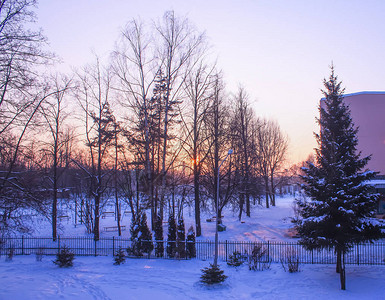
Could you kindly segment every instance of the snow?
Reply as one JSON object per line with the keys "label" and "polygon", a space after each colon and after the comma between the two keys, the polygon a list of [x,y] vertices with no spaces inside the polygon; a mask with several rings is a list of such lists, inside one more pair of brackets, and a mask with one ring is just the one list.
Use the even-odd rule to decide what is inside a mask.
{"label": "snow", "polygon": [[[42,262],[37,262],[34,255],[16,256],[8,263],[3,255],[0,259],[0,299],[26,300],[33,299],[120,299],[211,299],[368,299],[383,299],[385,288],[383,281],[385,266],[362,266],[346,265],[347,291],[340,291],[339,275],[335,273],[335,265],[300,265],[301,272],[292,274],[285,272],[280,264],[272,264],[270,270],[260,271],[249,271],[247,265],[236,268],[228,266],[223,260],[219,262],[228,278],[222,285],[208,287],[200,284],[201,269],[214,262],[196,259],[190,260],[146,259],[127,259],[124,265],[114,266],[112,256],[96,257],[84,257],[76,256],[73,268],[60,268],[51,262],[55,257],[44,256]],[[291,225],[290,218],[294,216],[293,207],[293,197],[277,198],[277,206],[267,209],[260,206],[254,206],[250,218],[242,217],[243,224],[238,220],[237,213],[227,210],[223,212],[224,217],[223,221],[228,230],[219,233],[220,240],[264,241],[297,241],[289,236]],[[81,225],[74,226],[70,212],[68,210],[69,219],[61,221],[60,234],[64,236],[85,235],[85,227]],[[212,217],[214,213],[202,212],[203,236],[197,239],[205,240],[214,239],[215,229],[215,222],[206,222],[206,218]],[[37,229],[34,236],[50,236],[50,224],[40,217],[36,222]],[[187,207],[184,213],[186,228],[194,224],[194,216]],[[101,227],[115,225],[114,216],[101,219]],[[122,224],[129,228],[130,215],[123,219]],[[102,237],[117,235],[117,232],[101,232]],[[129,230],[123,232],[123,237],[129,237]],[[165,237],[168,226],[164,225]]]}
{"label": "snow", "polygon": [[280,264],[272,264],[271,269],[263,271],[249,271],[246,265],[236,268],[228,266],[223,262],[221,266],[228,278],[223,284],[213,287],[208,287],[199,283],[201,269],[209,265],[208,261],[193,260],[187,261],[168,260],[128,259],[124,265],[114,266],[112,257],[76,257],[73,268],[60,268],[53,264],[50,257],[44,257],[42,262],[36,262],[35,256],[15,256],[11,262],[5,262],[3,258],[0,263],[1,284],[0,291],[0,299],[26,300],[33,299],[138,299],[171,299],[220,299],[224,300],[229,299],[381,299],[385,293],[385,286],[383,282],[383,275],[385,271],[385,266],[347,266],[346,270],[347,280],[347,291],[341,291],[339,285],[339,276],[335,272],[335,265],[301,265],[301,272],[291,274],[285,272]]}
{"label": "snow", "polygon": [[[227,228],[225,232],[220,232],[219,239],[222,241],[227,240],[236,241],[293,241],[289,233],[289,229],[293,227],[290,218],[294,216],[293,207],[294,197],[289,196],[285,197],[278,197],[276,201],[276,207],[271,207],[267,209],[261,206],[252,206],[251,217],[249,218],[243,213],[241,223],[238,219],[238,212],[233,212],[229,209],[222,212],[223,217],[223,223]],[[59,220],[59,235],[68,237],[77,236],[87,236],[84,225],[73,225],[74,216],[63,208],[62,215],[69,215],[69,219]],[[207,222],[206,220],[216,215],[211,211],[202,211],[201,215],[202,235],[196,240],[214,240],[215,230],[215,222]],[[35,222],[33,236],[38,236],[51,237],[51,225],[47,220],[40,217],[39,221]],[[117,226],[114,216],[107,216],[100,219],[101,237],[108,237],[117,236],[117,231],[113,232],[107,232],[103,231],[103,227]],[[184,220],[185,228],[188,229],[192,224],[195,230],[195,223],[193,209],[186,207],[184,211]],[[126,226],[127,230],[122,231],[122,237],[126,238],[130,238],[130,227],[131,215],[124,215],[120,225]],[[165,240],[167,237],[167,226],[166,223],[163,227]],[[105,211],[114,211],[114,207],[106,207]],[[126,210],[123,206],[122,211]],[[63,204],[62,207],[68,206]],[[148,215],[148,221],[150,216]]]}

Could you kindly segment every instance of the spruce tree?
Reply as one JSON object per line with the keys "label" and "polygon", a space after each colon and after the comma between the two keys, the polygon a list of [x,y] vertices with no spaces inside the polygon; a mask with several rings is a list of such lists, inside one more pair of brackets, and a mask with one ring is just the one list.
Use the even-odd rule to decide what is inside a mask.
{"label": "spruce tree", "polygon": [[131,246],[127,248],[127,253],[131,255],[137,256],[141,256],[143,255],[139,239],[140,231],[140,213],[138,213],[138,214],[134,216],[133,214],[131,222],[130,231],[131,236],[130,238],[131,242]]}
{"label": "spruce tree", "polygon": [[162,219],[159,214],[157,216],[155,224],[155,239],[157,242],[156,241],[155,253],[156,257],[163,257],[164,255],[163,233],[162,220]]}
{"label": "spruce tree", "polygon": [[196,257],[196,253],[195,236],[195,232],[193,226],[190,226],[190,227],[188,230],[186,241],[186,254],[188,258],[192,258]]}
{"label": "spruce tree", "polygon": [[186,256],[185,242],[186,238],[185,231],[185,227],[183,217],[180,217],[178,220],[177,233],[177,250],[178,258],[185,258]]}
{"label": "spruce tree", "polygon": [[167,245],[166,249],[168,257],[172,258],[175,256],[176,248],[176,224],[175,219],[172,213],[170,213],[168,220],[168,232]]}
{"label": "spruce tree", "polygon": [[220,269],[219,265],[214,265],[210,264],[210,267],[206,267],[203,269],[201,269],[202,273],[200,280],[203,283],[207,285],[219,284],[225,281],[227,277],[228,276],[224,275],[224,271]]}
{"label": "spruce tree", "polygon": [[120,246],[117,252],[114,256],[114,265],[120,265],[125,263],[126,257],[124,251]]}
{"label": "spruce tree", "polygon": [[152,234],[148,226],[147,221],[147,216],[145,212],[143,212],[141,216],[141,219],[139,227],[140,234],[139,234],[138,238],[140,245],[141,251],[150,255],[154,247],[153,248],[152,238]]}
{"label": "spruce tree", "polygon": [[56,260],[55,260],[52,262],[60,267],[60,268],[65,267],[72,267],[75,254],[66,246],[64,246],[56,255]]}
{"label": "spruce tree", "polygon": [[370,157],[360,158],[360,154],[357,150],[357,130],[352,121],[349,108],[344,102],[343,97],[344,92],[332,66],[329,80],[324,79],[324,96],[319,107],[320,117],[317,121],[320,126],[320,134],[315,134],[318,145],[316,151],[314,163],[308,162],[307,166],[303,168],[305,175],[301,177],[305,181],[304,189],[308,199],[298,201],[300,208],[300,216],[297,222],[298,232],[301,238],[301,243],[308,249],[333,249],[337,257],[336,271],[340,273],[341,289],[345,289],[345,274],[343,257],[356,243],[378,239],[381,234],[379,226],[373,217],[376,205],[376,195],[371,193],[370,189],[364,182],[371,179],[376,175],[371,171],[365,171],[364,168]]}

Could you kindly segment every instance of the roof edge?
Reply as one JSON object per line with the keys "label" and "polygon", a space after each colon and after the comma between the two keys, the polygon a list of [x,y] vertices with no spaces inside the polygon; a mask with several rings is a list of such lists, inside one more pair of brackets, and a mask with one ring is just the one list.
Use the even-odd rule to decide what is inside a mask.
{"label": "roof edge", "polygon": [[[385,95],[385,91],[360,91],[362,92],[358,92],[346,94],[341,95],[344,97],[356,96],[361,95]],[[325,100],[327,98],[323,97],[322,96],[321,100]]]}
{"label": "roof edge", "polygon": [[353,96],[366,94],[373,95],[385,95],[385,91],[363,91],[354,93],[346,94],[343,95],[344,97]]}

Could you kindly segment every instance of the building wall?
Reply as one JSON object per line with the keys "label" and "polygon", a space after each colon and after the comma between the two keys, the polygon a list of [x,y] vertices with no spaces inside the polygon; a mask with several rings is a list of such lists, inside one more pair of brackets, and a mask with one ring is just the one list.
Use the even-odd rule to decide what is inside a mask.
{"label": "building wall", "polygon": [[352,119],[355,125],[359,127],[358,136],[358,148],[362,153],[362,157],[372,154],[372,157],[367,166],[368,169],[380,172],[381,175],[385,175],[385,92],[359,92],[361,93],[347,94],[344,97],[345,103],[349,105]]}

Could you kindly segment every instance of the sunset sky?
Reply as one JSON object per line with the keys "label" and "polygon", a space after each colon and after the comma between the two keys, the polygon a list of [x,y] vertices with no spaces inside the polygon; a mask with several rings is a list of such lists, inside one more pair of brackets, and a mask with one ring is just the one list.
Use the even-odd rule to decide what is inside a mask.
{"label": "sunset sky", "polygon": [[250,99],[257,115],[277,120],[290,139],[290,162],[297,162],[305,159],[316,145],[312,132],[317,130],[315,119],[318,113],[317,106],[320,98],[323,78],[329,76],[329,67],[332,61],[347,93],[363,91],[385,91],[385,1],[333,0],[306,1],[292,0],[237,1],[223,0],[174,1],[81,0],[40,0],[37,12],[38,24],[49,39],[51,48],[63,61],[63,69],[68,71],[72,67],[79,67],[92,61],[92,52],[105,57],[113,49],[121,28],[132,18],[139,18],[146,22],[160,19],[166,10],[174,10],[177,15],[186,17],[201,31],[205,31],[212,46],[212,51],[218,55],[218,66],[223,70],[228,91],[236,91],[239,84],[243,85],[249,93]]}

